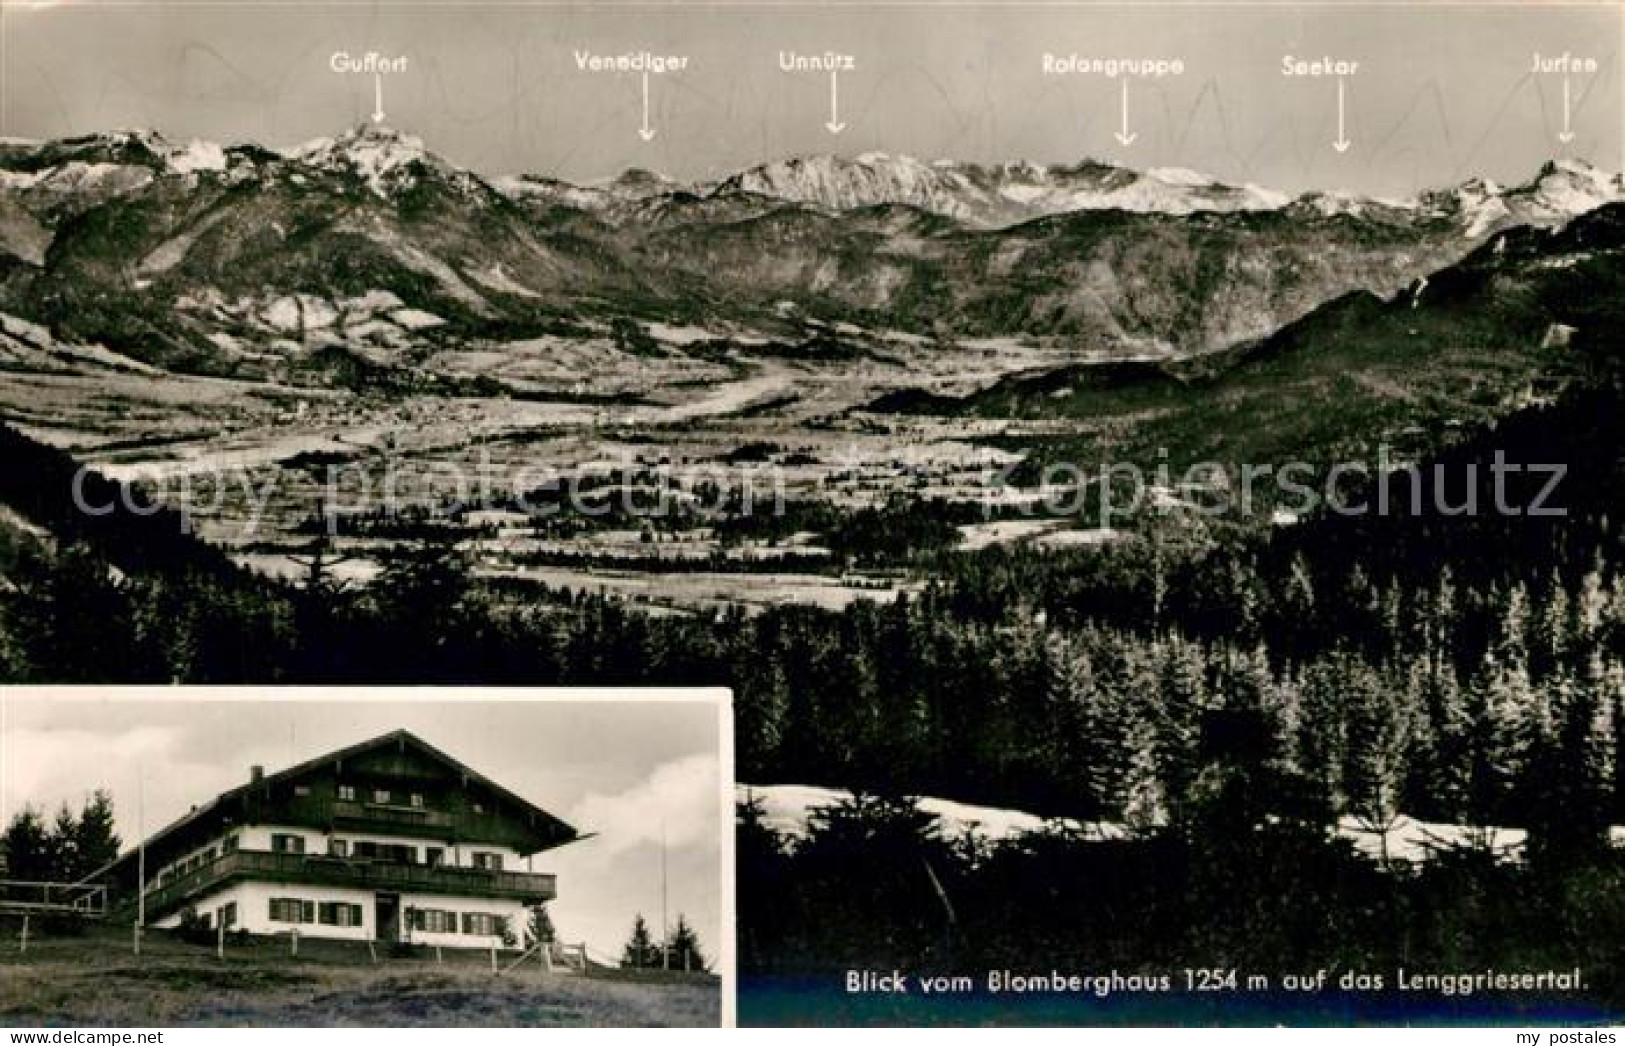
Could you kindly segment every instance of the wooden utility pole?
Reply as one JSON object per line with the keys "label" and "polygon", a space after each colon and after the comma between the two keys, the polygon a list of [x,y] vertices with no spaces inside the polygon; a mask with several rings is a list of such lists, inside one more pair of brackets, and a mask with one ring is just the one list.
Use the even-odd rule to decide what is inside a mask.
{"label": "wooden utility pole", "polygon": [[138,773],[137,792],[138,856],[137,915],[133,930],[133,951],[136,956],[141,955],[141,939],[145,922],[146,867],[145,856],[144,801],[144,762],[138,762]]}

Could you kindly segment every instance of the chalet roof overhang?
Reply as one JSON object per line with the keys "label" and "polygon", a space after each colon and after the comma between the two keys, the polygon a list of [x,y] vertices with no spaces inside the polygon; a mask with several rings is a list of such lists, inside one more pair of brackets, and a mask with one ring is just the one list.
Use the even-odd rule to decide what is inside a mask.
{"label": "chalet roof overhang", "polygon": [[[252,792],[269,790],[322,770],[392,746],[401,751],[416,751],[457,775],[465,788],[476,783],[511,805],[533,832],[536,846],[517,850],[522,857],[542,852],[585,838],[577,829],[410,732],[400,729],[323,755],[238,786],[197,807],[145,840],[149,850],[191,830],[232,824]],[[139,848],[132,847],[107,865],[86,876],[85,881],[108,877],[136,859]]]}

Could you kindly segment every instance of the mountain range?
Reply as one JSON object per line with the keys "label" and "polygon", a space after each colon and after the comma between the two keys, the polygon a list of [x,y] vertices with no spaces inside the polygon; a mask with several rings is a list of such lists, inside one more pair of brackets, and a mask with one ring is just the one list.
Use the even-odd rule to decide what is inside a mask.
{"label": "mountain range", "polygon": [[[1320,193],[1291,198],[1253,186],[1228,186],[1183,169],[1136,172],[1091,161],[1070,167],[929,163],[893,156],[813,157],[774,162],[713,182],[683,185],[642,170],[588,186],[531,176],[487,178],[438,157],[418,139],[383,126],[368,125],[289,149],[172,142],[153,132],[125,131],[45,142],[0,141],[0,310],[153,365],[209,373],[276,376],[340,354],[380,366],[410,366],[447,342],[496,344],[546,333],[592,337],[627,326],[682,324],[712,333],[703,350],[752,352],[817,344],[814,330],[897,331],[941,340],[1004,339],[1106,357],[1185,359],[1253,343],[1353,290],[1390,295],[1514,226],[1554,226],[1625,195],[1625,180],[1574,160],[1549,164],[1524,185],[1505,187],[1480,180],[1398,201]],[[651,352],[687,351],[655,340]]]}
{"label": "mountain range", "polygon": [[1606,374],[1616,396],[1625,339],[1625,202],[1598,207],[1555,229],[1525,226],[1500,232],[1462,258],[1387,298],[1359,290],[1330,301],[1257,343],[1200,359],[1066,366],[1012,375],[967,396],[942,396],[911,389],[889,393],[869,406],[875,413],[988,419],[1067,420],[1074,423],[1055,439],[1037,439],[1020,475],[1036,476],[1048,462],[1163,461],[1178,469],[1196,463],[1375,462],[1380,448],[1393,464],[1429,459],[1475,434],[1491,442],[1497,426],[1510,416],[1558,403],[1567,389]]}

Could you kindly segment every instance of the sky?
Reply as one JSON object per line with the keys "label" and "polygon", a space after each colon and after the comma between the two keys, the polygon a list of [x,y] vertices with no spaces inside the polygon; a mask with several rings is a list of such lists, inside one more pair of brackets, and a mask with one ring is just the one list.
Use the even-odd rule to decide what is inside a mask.
{"label": "sky", "polygon": [[[1554,154],[1582,157],[1613,170],[1622,166],[1621,54],[1625,6],[1604,3],[1386,4],[901,0],[869,5],[808,0],[574,4],[559,0],[161,0],[4,0],[0,135],[46,137],[117,127],[157,127],[172,137],[289,145],[358,124],[373,110],[373,78],[328,71],[335,50],[408,56],[408,70],[384,80],[386,120],[452,160],[488,174],[531,172],[586,182],[638,166],[686,180],[714,177],[792,154],[880,151],[933,159],[1067,163],[1091,156],[1142,168],[1173,165],[1290,192],[1327,188],[1396,197],[1476,176],[1523,182]],[[1182,76],[1130,83],[1131,146],[1118,144],[1122,101],[1116,80],[1041,75],[1044,52],[1105,57],[1172,57],[1185,62]],[[577,48],[610,54],[639,49],[689,56],[688,69],[650,79],[650,141],[641,138],[641,77],[582,73],[572,57]],[[842,134],[831,135],[827,76],[778,70],[781,49],[849,52],[857,68],[840,76]],[[1357,59],[1362,67],[1344,86],[1348,152],[1337,153],[1337,81],[1282,76],[1281,59],[1285,55]],[[1563,75],[1530,73],[1535,51],[1593,58],[1598,70],[1569,76],[1571,142],[1561,144]]]}
{"label": "sky", "polygon": [[585,942],[604,958],[618,957],[637,911],[659,926],[662,831],[666,841],[670,919],[685,913],[713,958],[722,940],[721,843],[724,828],[719,719],[715,702],[473,700],[185,700],[177,690],[158,691],[159,700],[112,696],[39,699],[0,687],[0,815],[7,823],[26,803],[50,816],[64,802],[76,811],[91,791],[102,786],[113,794],[118,831],[128,848],[139,836],[143,820],[148,835],[247,779],[254,764],[271,772],[402,727],[593,837],[535,856],[533,869],[559,875],[559,897],[550,907],[556,928],[566,942]]}

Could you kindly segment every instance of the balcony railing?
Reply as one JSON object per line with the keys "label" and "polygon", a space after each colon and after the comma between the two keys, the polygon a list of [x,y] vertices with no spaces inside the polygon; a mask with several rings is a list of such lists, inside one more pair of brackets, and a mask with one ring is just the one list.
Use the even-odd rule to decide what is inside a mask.
{"label": "balcony railing", "polygon": [[149,887],[146,895],[148,919],[159,918],[183,904],[189,899],[228,880],[245,879],[286,883],[520,900],[535,904],[556,897],[556,880],[553,875],[433,865],[382,862],[308,854],[290,854],[240,850],[220,857],[164,884]]}

